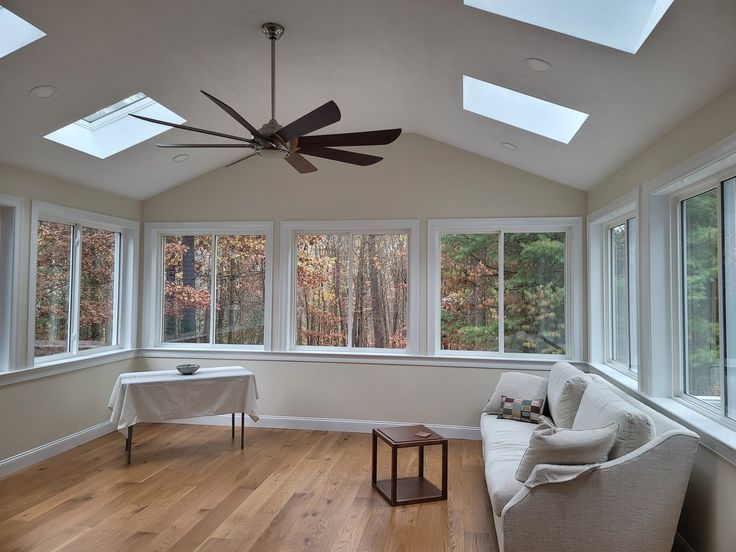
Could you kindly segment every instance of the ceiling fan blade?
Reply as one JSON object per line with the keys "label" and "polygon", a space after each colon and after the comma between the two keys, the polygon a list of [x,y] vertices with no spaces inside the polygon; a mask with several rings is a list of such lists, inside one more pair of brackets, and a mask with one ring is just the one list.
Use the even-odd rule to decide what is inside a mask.
{"label": "ceiling fan blade", "polygon": [[233,162],[225,166],[227,167],[225,168],[230,167],[245,160],[255,156],[256,154],[257,153],[253,153],[249,155],[248,155]]}
{"label": "ceiling fan blade", "polygon": [[366,166],[374,164],[384,159],[381,157],[354,152],[329,148],[318,146],[305,146],[298,149],[299,153],[333,160],[362,166]]}
{"label": "ceiling fan blade", "polygon": [[390,144],[398,138],[403,129],[393,129],[359,132],[339,134],[304,136],[298,139],[298,145],[303,146],[360,146],[383,145]]}
{"label": "ceiling fan blade", "polygon": [[202,93],[217,105],[248,130],[254,137],[261,138],[263,137],[255,127],[254,127],[244,118],[231,107],[212,95],[202,90],[201,91]]}
{"label": "ceiling fan blade", "polygon": [[300,137],[304,135],[315,131],[339,121],[341,117],[340,111],[336,103],[332,100],[280,129],[277,133],[283,140],[287,142],[291,139]]}
{"label": "ceiling fan blade", "polygon": [[294,169],[303,174],[306,173],[314,172],[318,170],[311,162],[298,153],[290,153],[285,159]]}
{"label": "ceiling fan blade", "polygon": [[174,128],[196,132],[231,139],[243,142],[252,143],[253,140],[233,135],[198,128],[185,125],[182,125],[138,115],[132,114],[128,114],[131,116],[141,120]]}
{"label": "ceiling fan blade", "polygon": [[157,147],[166,148],[253,148],[254,146],[250,144],[173,144],[161,143],[156,145]]}

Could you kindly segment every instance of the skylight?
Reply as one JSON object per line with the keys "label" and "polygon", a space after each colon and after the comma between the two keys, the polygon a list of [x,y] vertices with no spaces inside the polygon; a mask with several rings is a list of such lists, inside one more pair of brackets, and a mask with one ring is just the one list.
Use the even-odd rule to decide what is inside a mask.
{"label": "skylight", "polygon": [[178,124],[186,122],[183,118],[144,94],[139,92],[82,118],[45,136],[45,138],[96,157],[104,159],[160,134],[166,131],[167,127],[127,116],[133,113]]}
{"label": "skylight", "polygon": [[5,56],[45,36],[45,33],[18,16],[9,10],[0,6],[0,58]]}
{"label": "skylight", "polygon": [[463,105],[464,109],[478,114],[566,144],[570,142],[588,117],[587,114],[464,75],[463,80]]}
{"label": "skylight", "polygon": [[617,49],[633,54],[637,52],[672,4],[674,0],[624,0],[606,1],[584,0],[464,0],[465,5],[571,36]]}

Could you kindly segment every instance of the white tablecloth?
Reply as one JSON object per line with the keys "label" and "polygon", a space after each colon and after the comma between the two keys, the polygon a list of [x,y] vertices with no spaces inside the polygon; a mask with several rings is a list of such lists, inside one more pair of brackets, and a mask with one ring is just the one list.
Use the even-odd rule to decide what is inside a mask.
{"label": "white tablecloth", "polygon": [[253,420],[257,422],[256,405],[258,395],[254,373],[240,366],[201,368],[193,375],[185,376],[174,370],[123,373],[119,375],[108,402],[108,408],[112,411],[111,422],[121,431],[136,423],[243,412],[249,415]]}

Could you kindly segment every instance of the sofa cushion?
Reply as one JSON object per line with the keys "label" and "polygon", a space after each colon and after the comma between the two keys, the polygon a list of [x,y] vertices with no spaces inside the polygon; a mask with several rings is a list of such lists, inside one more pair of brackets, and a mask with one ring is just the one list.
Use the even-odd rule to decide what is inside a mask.
{"label": "sofa cushion", "polygon": [[649,416],[624,400],[605,384],[592,381],[587,387],[583,395],[572,426],[573,430],[600,428],[615,423],[619,425],[616,440],[609,454],[609,459],[615,459],[635,450],[655,437],[656,433],[654,422]]}
{"label": "sofa cushion", "polygon": [[502,406],[503,396],[515,398],[536,399],[544,401],[546,398],[547,382],[546,378],[518,372],[504,372],[501,375],[498,383],[483,411],[488,414],[500,414]]}
{"label": "sofa cushion", "polygon": [[503,508],[523,486],[523,483],[516,480],[515,475],[522,457],[528,445],[531,434],[537,426],[532,424],[520,423],[510,420],[498,419],[493,415],[482,414],[480,425],[483,442],[483,455],[485,467],[485,479],[492,507],[496,516],[501,515]]}
{"label": "sofa cushion", "polygon": [[587,375],[570,364],[565,362],[558,362],[552,368],[549,375],[547,389],[547,401],[550,414],[558,428],[571,428],[583,394],[590,380]]}
{"label": "sofa cushion", "polygon": [[543,416],[531,436],[528,447],[523,456],[516,474],[517,481],[526,481],[537,464],[572,465],[599,464],[606,461],[617,436],[618,424],[611,424],[602,428],[582,430],[575,430],[557,427],[547,418]]}

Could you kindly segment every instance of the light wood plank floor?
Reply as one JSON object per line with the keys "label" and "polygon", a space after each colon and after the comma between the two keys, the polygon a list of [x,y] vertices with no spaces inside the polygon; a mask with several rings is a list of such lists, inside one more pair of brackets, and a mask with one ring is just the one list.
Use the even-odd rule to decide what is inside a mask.
{"label": "light wood plank floor", "polygon": [[[239,438],[231,442],[230,427],[162,424],[137,425],[132,466],[125,466],[123,437],[115,432],[0,480],[0,549],[4,551],[198,551],[202,552],[287,551],[488,551],[491,546],[491,512],[484,484],[480,442],[453,440],[449,446],[449,501],[391,508],[372,489],[370,482],[370,434],[264,429],[246,429],[246,450],[239,450]],[[427,447],[427,476],[435,482],[439,479],[439,447]],[[399,452],[400,471],[416,471],[415,448]],[[388,472],[390,454],[386,445],[379,445],[379,478]]]}

